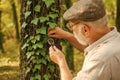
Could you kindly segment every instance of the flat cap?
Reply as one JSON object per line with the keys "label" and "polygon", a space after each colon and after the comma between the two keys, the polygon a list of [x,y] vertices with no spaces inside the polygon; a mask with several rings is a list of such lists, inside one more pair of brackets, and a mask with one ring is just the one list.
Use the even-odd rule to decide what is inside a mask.
{"label": "flat cap", "polygon": [[70,8],[64,13],[63,18],[67,21],[71,20],[75,20],[88,21],[88,22],[91,21],[95,21],[105,16],[106,14],[106,13],[103,2],[102,0],[80,0],[77,2]]}

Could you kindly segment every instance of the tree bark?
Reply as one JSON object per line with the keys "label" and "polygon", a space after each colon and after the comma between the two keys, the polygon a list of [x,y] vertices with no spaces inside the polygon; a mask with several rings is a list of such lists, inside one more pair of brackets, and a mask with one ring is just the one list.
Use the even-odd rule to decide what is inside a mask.
{"label": "tree bark", "polygon": [[[2,21],[2,11],[0,9],[0,49],[3,53],[4,52],[3,45],[3,39],[2,28],[1,29],[2,25],[1,27]],[[0,2],[1,4],[1,0],[0,0]]]}
{"label": "tree bark", "polygon": [[16,8],[14,0],[11,2],[11,4],[13,12],[13,20],[15,25],[16,35],[16,39],[19,40],[20,38],[19,31],[19,27],[17,14]]}
{"label": "tree bark", "polygon": [[120,33],[120,0],[117,0],[117,12],[116,23],[117,29]]}
{"label": "tree bark", "polygon": [[[74,53],[73,48],[70,44],[70,43],[67,42],[66,47],[66,51],[65,49],[66,54],[66,58],[68,65],[69,66],[70,70],[74,71]],[[67,8],[67,9],[71,7],[72,3],[71,0],[65,0],[65,4]]]}

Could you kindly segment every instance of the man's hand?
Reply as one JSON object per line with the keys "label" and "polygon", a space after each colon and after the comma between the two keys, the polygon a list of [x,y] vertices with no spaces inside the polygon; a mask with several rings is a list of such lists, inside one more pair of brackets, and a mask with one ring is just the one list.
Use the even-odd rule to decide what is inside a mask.
{"label": "man's hand", "polygon": [[66,39],[66,36],[70,34],[70,33],[67,32],[58,27],[56,27],[53,29],[49,28],[48,31],[48,36],[50,37],[57,38],[61,38]]}
{"label": "man's hand", "polygon": [[85,51],[83,50],[88,46],[81,45],[74,36],[73,34],[63,30],[61,28],[57,27],[56,27],[53,29],[49,28],[48,31],[48,36],[54,38],[65,39],[69,41],[74,47],[81,51]]}
{"label": "man's hand", "polygon": [[49,51],[50,57],[52,61],[60,66],[62,63],[63,62],[65,61],[65,58],[62,52],[55,46],[51,46],[49,49]]}

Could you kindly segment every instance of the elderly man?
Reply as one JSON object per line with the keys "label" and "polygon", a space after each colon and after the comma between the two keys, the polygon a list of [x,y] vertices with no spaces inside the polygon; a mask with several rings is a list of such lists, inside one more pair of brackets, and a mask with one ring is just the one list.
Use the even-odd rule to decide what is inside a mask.
{"label": "elderly man", "polygon": [[48,32],[49,37],[59,38],[63,38],[68,40],[72,45],[82,51],[84,51],[85,58],[83,66],[81,70],[81,71],[78,72],[77,76],[73,78],[73,77],[69,69],[64,56],[62,52],[54,46],[50,47],[49,52],[50,50],[50,56],[51,60],[57,64],[58,64],[59,68],[60,68],[61,80],[120,80],[120,75],[119,77],[120,71],[120,35],[117,31],[115,27],[111,27],[111,28],[107,26],[107,18],[102,0],[80,0],[69,9],[65,12],[63,16],[65,20],[69,21],[68,25],[71,30],[73,30],[73,35],[57,27],[54,29],[49,29]]}

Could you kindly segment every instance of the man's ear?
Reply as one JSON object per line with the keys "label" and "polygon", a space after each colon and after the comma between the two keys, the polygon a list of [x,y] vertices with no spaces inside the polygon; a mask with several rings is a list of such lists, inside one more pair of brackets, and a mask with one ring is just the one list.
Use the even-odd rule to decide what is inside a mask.
{"label": "man's ear", "polygon": [[90,27],[85,25],[82,27],[82,32],[85,37],[88,37],[90,34]]}

